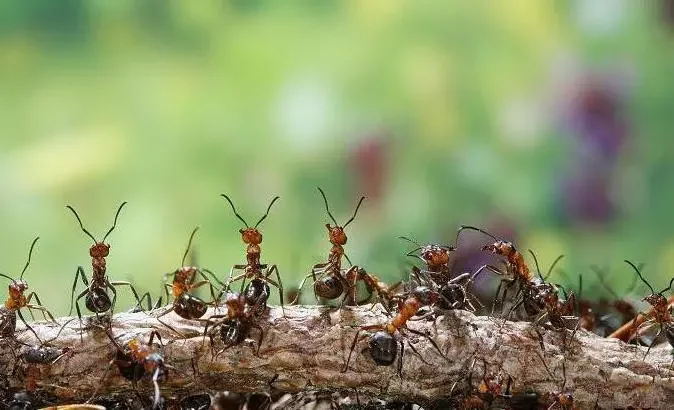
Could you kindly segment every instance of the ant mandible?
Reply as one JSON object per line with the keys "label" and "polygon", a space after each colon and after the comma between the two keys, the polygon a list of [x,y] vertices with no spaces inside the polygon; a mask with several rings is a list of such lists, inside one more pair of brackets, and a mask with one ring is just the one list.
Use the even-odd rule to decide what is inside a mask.
{"label": "ant mandible", "polygon": [[[0,308],[0,337],[13,337],[16,330],[17,315],[29,331],[41,342],[40,338],[35,331],[26,321],[21,312],[21,308],[27,308],[32,316],[32,310],[35,309],[41,311],[46,321],[47,315],[51,321],[55,322],[53,315],[43,306],[39,298],[35,292],[30,292],[27,296],[24,294],[28,288],[27,282],[23,280],[23,276],[27,269],[31,261],[32,253],[39,237],[36,237],[31,244],[27,261],[20,275],[18,280],[4,274],[0,273],[1,276],[11,280],[8,289],[8,298]],[[37,304],[30,303],[34,297]]]}
{"label": "ant mandible", "polygon": [[638,267],[629,260],[624,261],[630,265],[641,280],[650,289],[651,294],[642,299],[651,305],[651,311],[638,315],[632,320],[635,325],[637,318],[641,315],[645,316],[645,321],[633,330],[633,333],[638,336],[640,330],[643,326],[656,324],[658,327],[658,332],[649,345],[644,358],[648,355],[649,351],[664,331],[669,344],[674,348],[674,321],[671,316],[669,304],[667,299],[662,293],[671,289],[674,282],[674,278],[670,279],[669,286],[658,292],[655,291],[648,281],[645,280]]}
{"label": "ant mandible", "polygon": [[[225,303],[227,307],[227,313],[213,315],[207,319],[201,319],[207,323],[204,329],[204,337],[209,336],[213,358],[217,357],[228,348],[242,343],[249,335],[252,329],[257,329],[260,335],[255,354],[259,354],[259,350],[264,336],[264,331],[255,321],[255,316],[254,311],[247,308],[245,297],[237,292],[229,292],[226,297]],[[225,346],[215,354],[213,351],[213,337],[218,331],[221,339]],[[211,327],[210,333],[209,326]]]}
{"label": "ant mandible", "polygon": [[[208,305],[215,305],[217,299],[214,293],[213,287],[209,279],[204,273],[204,269],[192,266],[185,266],[185,260],[189,252],[194,236],[200,227],[196,227],[191,234],[185,251],[181,260],[181,267],[172,273],[168,273],[164,275],[164,281],[169,275],[173,274],[173,280],[172,284],[164,283],[164,289],[167,301],[169,300],[168,290],[171,289],[174,299],[172,306],[157,317],[158,321],[166,326],[170,329],[179,334],[175,329],[159,319],[173,311],[183,319],[192,320],[203,317],[207,310]],[[210,286],[211,297],[213,298],[213,302],[207,303],[192,293],[196,289],[207,284]],[[199,275],[204,279],[195,283],[197,275]]]}
{"label": "ant mandible", "polygon": [[327,213],[335,225],[324,224],[328,231],[329,240],[332,245],[327,262],[317,264],[312,267],[311,273],[305,276],[300,284],[297,299],[293,302],[296,302],[307,279],[311,277],[314,281],[314,293],[316,297],[330,300],[335,299],[344,294],[345,290],[356,285],[347,281],[346,276],[352,276],[358,268],[353,265],[348,273],[342,275],[342,257],[346,258],[351,265],[351,263],[343,248],[348,239],[345,232],[346,227],[354,220],[361,205],[365,198],[364,196],[360,198],[352,217],[344,224],[340,226],[330,211],[327,198],[323,190],[319,187],[317,187],[323,198]]}
{"label": "ant mandible", "polygon": [[[402,362],[404,350],[404,343],[397,340],[406,331],[426,338],[444,359],[444,355],[436,343],[425,333],[410,329],[406,324],[423,306],[433,306],[440,298],[438,293],[424,286],[418,286],[410,292],[408,298],[399,303],[399,312],[386,324],[367,325],[363,326],[357,331],[351,346],[348,357],[342,372],[346,372],[354,349],[358,342],[367,336],[359,337],[361,331],[368,331],[377,330],[374,334],[370,336],[368,343],[370,356],[377,365],[384,366],[391,366],[396,361],[398,349],[400,349],[400,358],[398,364],[398,373],[402,374]],[[408,341],[410,348],[420,357],[423,362],[429,364],[421,356],[413,345]]]}
{"label": "ant mandible", "polygon": [[[266,309],[270,292],[269,283],[278,289],[280,304],[285,316],[283,298],[283,287],[277,265],[260,264],[262,235],[258,229],[258,227],[267,217],[272,206],[280,197],[274,197],[268,207],[266,212],[253,227],[250,227],[243,217],[239,214],[230,198],[225,194],[221,194],[229,203],[236,217],[244,223],[245,229],[239,229],[243,242],[247,245],[246,254],[247,264],[238,264],[233,266],[230,270],[229,277],[225,287],[219,296],[223,293],[230,290],[231,283],[240,280],[242,281],[240,290],[243,294],[247,304],[253,308],[256,315],[262,314]],[[242,274],[232,278],[234,269],[243,270]],[[275,272],[277,283],[270,277]],[[247,278],[252,280],[247,284],[245,283]]]}
{"label": "ant mandible", "polygon": [[[113,224],[100,242],[85,228],[79,216],[73,207],[69,205],[65,206],[74,214],[83,232],[93,240],[94,244],[90,248],[89,253],[92,259],[92,277],[91,282],[88,281],[82,266],[78,266],[72,288],[71,295],[71,302],[69,314],[71,316],[74,302],[80,323],[82,318],[80,307],[78,301],[85,296],[85,304],[88,310],[97,314],[114,310],[117,294],[115,287],[122,285],[129,286],[139,306],[141,305],[141,300],[132,284],[127,281],[110,281],[106,273],[106,258],[109,254],[110,249],[110,245],[104,242],[110,234],[115,229],[118,217],[122,209],[128,202],[123,202],[119,207],[115,215]],[[83,291],[75,298],[75,292],[79,277],[87,288]],[[111,290],[113,294],[112,302],[107,293],[107,289]]]}

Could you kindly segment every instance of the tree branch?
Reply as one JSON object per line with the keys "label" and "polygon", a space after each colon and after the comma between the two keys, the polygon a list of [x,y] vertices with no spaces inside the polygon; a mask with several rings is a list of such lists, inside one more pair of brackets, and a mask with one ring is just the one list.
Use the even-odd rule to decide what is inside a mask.
{"label": "tree branch", "polygon": [[[173,313],[163,316],[163,320],[186,337],[179,337],[155,319],[163,309],[147,313],[118,313],[112,319],[112,332],[121,344],[136,336],[146,343],[151,332],[158,329],[165,344],[164,358],[175,370],[170,371],[168,380],[161,384],[162,394],[169,401],[187,393],[230,390],[239,392],[269,390],[272,380],[274,388],[289,392],[317,389],[358,391],[362,395],[424,402],[449,395],[454,385],[454,394],[466,391],[465,383],[474,360],[472,382],[476,388],[484,373],[504,379],[512,378],[512,392],[532,390],[543,396],[554,391],[568,390],[573,393],[575,405],[581,408],[647,407],[666,408],[674,391],[672,355],[670,346],[654,347],[644,361],[645,348],[626,344],[616,339],[604,339],[580,329],[571,341],[571,330],[563,333],[538,327],[543,334],[544,352],[531,324],[477,316],[464,311],[452,311],[434,320],[423,319],[409,322],[410,329],[429,334],[446,357],[441,356],[425,337],[407,332],[401,377],[397,372],[397,363],[387,367],[377,366],[363,350],[367,345],[367,339],[360,341],[354,351],[348,371],[341,373],[356,332],[362,325],[384,323],[390,318],[372,306],[348,307],[339,310],[316,306],[288,306],[284,318],[280,308],[274,307],[259,321],[265,335],[258,356],[255,355],[258,332],[253,330],[249,341],[226,350],[213,360],[209,339],[203,337],[203,323],[184,320]],[[24,389],[27,381],[26,374],[37,374],[37,389],[55,394],[60,404],[90,399],[94,391],[102,395],[131,389],[131,384],[121,377],[115,365],[102,379],[117,351],[102,329],[94,327],[80,335],[78,322],[74,319],[51,344],[72,350],[52,365],[27,365],[18,359],[21,348],[11,342],[0,345],[0,377],[10,389]],[[54,337],[60,326],[42,322],[31,324],[43,340]],[[34,336],[21,330],[16,338],[26,343],[36,344]],[[139,382],[139,389],[149,396],[152,389],[151,381]],[[222,341],[216,339],[213,349],[222,349]],[[57,321],[62,324],[69,318],[62,318]],[[420,354],[415,354],[409,344]]]}

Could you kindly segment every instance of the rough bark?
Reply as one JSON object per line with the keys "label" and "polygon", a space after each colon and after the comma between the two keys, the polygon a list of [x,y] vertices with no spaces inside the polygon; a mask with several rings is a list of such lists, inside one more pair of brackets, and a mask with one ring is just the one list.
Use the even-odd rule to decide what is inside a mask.
{"label": "rough bark", "polygon": [[[421,402],[449,395],[453,385],[458,382],[453,392],[466,391],[464,384],[472,362],[476,359],[472,380],[476,387],[482,376],[485,362],[488,374],[512,378],[512,391],[533,390],[541,394],[565,389],[573,393],[576,406],[583,408],[649,407],[668,408],[674,395],[674,371],[671,348],[664,345],[652,348],[644,361],[645,348],[626,344],[616,339],[604,339],[579,329],[572,342],[571,334],[539,328],[543,334],[544,351],[531,324],[473,315],[464,311],[453,311],[434,320],[425,319],[410,321],[409,328],[430,334],[445,356],[441,356],[426,338],[407,332],[404,339],[410,342],[419,354],[415,354],[406,342],[401,376],[397,371],[397,363],[389,367],[377,366],[363,350],[367,345],[367,339],[361,340],[354,351],[348,371],[341,372],[356,332],[361,325],[385,323],[389,317],[372,306],[348,307],[339,310],[316,306],[286,306],[284,318],[280,308],[274,307],[259,322],[265,332],[258,357],[255,353],[257,332],[253,331],[251,340],[226,350],[213,360],[209,338],[203,339],[203,323],[184,320],[172,313],[161,318],[185,336],[180,338],[155,319],[162,310],[145,313],[118,313],[112,319],[112,331],[121,344],[134,336],[146,341],[153,330],[159,330],[162,336],[166,361],[175,368],[162,385],[162,394],[169,399],[183,394],[222,390],[249,391],[269,390],[269,383],[276,377],[273,386],[284,391],[293,392],[311,389],[357,390],[360,394]],[[52,345],[71,348],[72,352],[50,366],[39,366],[38,389],[46,389],[58,397],[60,403],[88,400],[96,389],[101,395],[130,389],[130,383],[121,377],[115,366],[102,378],[116,350],[103,331],[94,327],[80,334],[78,321],[74,319],[62,332]],[[22,389],[25,385],[25,365],[17,361],[18,348],[6,341],[0,345],[0,375],[9,388]],[[53,337],[60,327],[47,323],[35,323],[34,328],[43,340]],[[17,338],[27,343],[37,343],[27,331],[17,331]],[[143,381],[138,384],[141,391],[151,392],[151,382]],[[222,342],[216,339],[214,349],[221,349]],[[60,325],[69,318],[60,318]]]}

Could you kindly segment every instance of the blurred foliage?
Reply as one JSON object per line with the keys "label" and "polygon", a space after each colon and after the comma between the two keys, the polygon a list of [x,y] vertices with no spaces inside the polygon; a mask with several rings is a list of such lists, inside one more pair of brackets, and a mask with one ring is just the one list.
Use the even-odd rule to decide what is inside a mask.
{"label": "blurred foliage", "polygon": [[[665,284],[674,262],[674,245],[669,216],[674,204],[669,177],[674,177],[674,146],[670,141],[674,58],[671,54],[672,32],[659,4],[626,1],[568,2],[327,1],[76,1],[25,1],[0,4],[0,73],[3,137],[0,141],[0,224],[3,228],[0,271],[18,275],[33,235],[42,236],[26,279],[52,310],[63,314],[77,264],[89,268],[88,241],[64,206],[73,204],[94,236],[107,231],[119,202],[130,201],[110,239],[109,273],[112,278],[133,280],[142,289],[159,293],[161,274],[177,267],[192,227],[202,226],[195,242],[198,262],[225,276],[231,265],[245,260],[238,222],[219,194],[229,193],[246,219],[257,220],[275,194],[282,198],[263,225],[263,260],[278,264],[287,286],[297,283],[310,266],[325,258],[329,249],[324,223],[328,222],[316,185],[325,188],[338,221],[349,217],[361,193],[370,196],[350,229],[347,252],[351,260],[390,280],[401,276],[400,260],[408,245],[395,238],[406,234],[420,241],[452,242],[459,222],[487,226],[502,221],[514,226],[521,249],[534,248],[545,267],[560,253],[568,255],[563,268],[573,277],[592,263],[611,266],[617,290],[630,283],[632,273],[621,261],[625,258],[646,263],[645,274],[658,284]],[[625,127],[618,151],[599,172],[578,131],[565,125],[576,101],[574,84],[588,72],[617,80],[612,98],[618,99]],[[577,172],[581,181],[596,174],[615,210],[594,223],[570,214],[563,205],[570,195],[561,181]],[[579,195],[593,195],[593,187]]]}

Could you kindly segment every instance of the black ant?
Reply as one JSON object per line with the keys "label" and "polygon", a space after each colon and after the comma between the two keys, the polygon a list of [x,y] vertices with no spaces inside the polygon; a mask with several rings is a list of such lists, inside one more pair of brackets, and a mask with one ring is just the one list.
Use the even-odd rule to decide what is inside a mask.
{"label": "black ant", "polygon": [[447,283],[451,278],[451,269],[449,264],[450,260],[450,252],[457,250],[452,246],[432,244],[422,245],[408,237],[400,236],[399,239],[405,240],[417,246],[418,247],[408,252],[405,256],[416,257],[426,264],[426,268],[425,272],[429,275],[435,283],[440,284]]}
{"label": "black ant", "polygon": [[[159,382],[166,380],[169,369],[175,369],[171,366],[165,363],[163,355],[159,353],[152,347],[154,338],[156,337],[163,348],[163,345],[160,334],[156,331],[152,331],[147,344],[142,343],[139,339],[133,338],[121,346],[113,336],[108,328],[106,334],[116,349],[116,353],[115,358],[110,361],[102,378],[104,380],[112,365],[116,365],[122,377],[132,382],[134,389],[137,389],[137,382],[141,380],[147,375],[151,378],[154,388],[153,402],[152,409],[159,408],[161,402]],[[91,397],[94,398],[98,390],[98,388]]]}
{"label": "black ant", "polygon": [[[27,282],[23,280],[23,276],[27,269],[30,263],[33,250],[40,237],[36,237],[31,244],[27,262],[22,270],[18,280],[4,274],[0,273],[1,276],[11,280],[8,289],[8,298],[0,308],[0,337],[6,338],[13,337],[16,330],[17,315],[29,331],[40,341],[39,337],[35,331],[26,321],[21,312],[21,308],[28,308],[32,317],[32,308],[41,311],[45,319],[48,317],[53,322],[55,322],[53,315],[43,306],[39,298],[35,292],[30,292],[27,296],[24,294],[28,288]],[[38,304],[30,304],[33,297]]]}
{"label": "black ant", "polygon": [[[204,329],[204,340],[207,335],[210,339],[211,347],[213,358],[217,357],[228,348],[234,346],[241,344],[249,335],[252,329],[257,329],[260,335],[257,344],[256,355],[259,354],[259,350],[264,336],[264,331],[255,321],[255,315],[253,310],[247,309],[246,300],[244,296],[236,292],[229,292],[226,296],[225,303],[227,310],[227,314],[217,314],[213,315],[207,319],[201,319],[207,323]],[[213,341],[214,337],[218,332],[225,346],[216,353],[213,353]]]}
{"label": "black ant", "polygon": [[[398,338],[407,331],[426,338],[444,359],[443,353],[435,342],[427,334],[409,328],[406,324],[424,306],[433,306],[439,299],[438,293],[424,286],[418,286],[409,293],[409,297],[399,303],[398,313],[386,324],[367,325],[363,326],[357,331],[351,346],[348,357],[342,372],[346,372],[354,349],[359,340],[367,336],[359,337],[361,331],[377,331],[370,336],[368,343],[370,356],[377,365],[384,366],[391,366],[394,362],[400,349],[400,358],[398,364],[398,373],[402,374],[402,362],[404,350],[404,342],[399,342]],[[410,348],[426,363],[413,345],[408,341]]]}
{"label": "black ant", "polygon": [[469,288],[476,278],[483,270],[479,270],[472,274],[467,272],[457,276],[442,284],[438,284],[430,278],[428,278],[428,271],[422,270],[413,265],[411,275],[417,282],[434,289],[438,292],[440,297],[436,307],[442,310],[467,310],[473,312],[477,310],[471,301],[471,297],[478,305],[482,306],[479,300],[469,292]]}
{"label": "black ant", "polygon": [[[85,228],[79,216],[72,206],[68,205],[65,207],[73,213],[79,224],[83,232],[93,240],[94,244],[90,248],[89,253],[92,259],[92,277],[91,282],[88,281],[82,266],[78,266],[72,288],[71,295],[71,302],[69,314],[71,316],[74,301],[78,317],[81,321],[82,316],[79,304],[79,300],[84,297],[87,309],[97,315],[108,311],[113,312],[117,296],[115,287],[123,285],[129,286],[139,306],[141,305],[141,300],[133,285],[127,281],[110,281],[106,273],[106,258],[109,254],[110,249],[110,245],[105,243],[105,241],[109,235],[115,229],[118,217],[122,209],[128,202],[123,202],[119,207],[115,215],[113,224],[100,242]],[[75,298],[75,292],[79,277],[87,288],[83,291]],[[111,290],[113,294],[112,302],[108,296],[107,289]]]}
{"label": "black ant", "polygon": [[[266,212],[253,227],[250,227],[240,214],[236,210],[232,201],[227,195],[221,194],[230,204],[235,215],[238,219],[244,223],[245,229],[239,229],[243,241],[247,246],[246,253],[247,265],[239,264],[235,265],[231,268],[228,280],[223,292],[230,290],[231,283],[240,280],[242,281],[240,291],[244,296],[247,305],[252,307],[256,315],[262,314],[266,309],[270,292],[269,283],[278,289],[280,303],[282,310],[284,306],[283,299],[283,286],[277,266],[275,264],[270,266],[260,263],[262,235],[257,228],[267,217],[272,206],[279,198],[278,196],[274,197],[268,207]],[[243,273],[233,278],[232,277],[234,269],[243,270]],[[270,277],[275,272],[277,283]],[[245,285],[247,277],[251,279],[249,283]]]}
{"label": "black ant", "polygon": [[[328,223],[325,225],[328,231],[329,240],[332,245],[327,262],[317,264],[312,267],[311,273],[305,276],[300,284],[298,292],[298,297],[307,279],[313,278],[314,282],[314,293],[317,299],[320,298],[331,300],[338,298],[355,285],[346,281],[346,275],[353,275],[357,268],[352,266],[349,273],[342,274],[342,257],[346,258],[351,265],[351,262],[346,255],[343,247],[347,242],[347,237],[345,231],[346,227],[354,220],[361,205],[365,198],[364,196],[360,198],[352,217],[344,224],[340,226],[330,211],[326,195],[322,189],[318,187],[324,201],[327,213],[335,225],[333,226]],[[349,297],[348,292],[344,297]]]}
{"label": "black ant", "polygon": [[[209,304],[216,304],[216,297],[211,282],[200,268],[192,266],[185,266],[185,260],[189,252],[193,238],[199,228],[196,227],[191,234],[185,251],[181,260],[181,267],[172,273],[173,279],[172,284],[164,283],[164,289],[167,300],[169,300],[168,289],[171,289],[174,299],[172,306],[157,317],[157,320],[177,333],[177,331],[167,324],[161,321],[161,317],[166,315],[173,311],[183,319],[192,320],[202,318],[207,310],[209,303],[207,303],[192,293],[195,289],[207,284],[210,286],[211,295],[214,301]],[[195,283],[197,275],[201,276],[204,279]],[[165,280],[171,273],[169,273],[164,275]]]}
{"label": "black ant", "polygon": [[[648,281],[645,280],[638,267],[628,260],[624,261],[631,266],[640,279],[650,289],[651,294],[642,299],[651,305],[651,311],[637,315],[632,321],[636,328],[632,332],[639,337],[639,331],[643,326],[657,325],[658,331],[653,340],[649,345],[644,358],[648,355],[649,351],[664,331],[669,344],[674,348],[674,321],[671,316],[669,304],[667,299],[662,293],[671,289],[674,282],[674,278],[670,279],[669,286],[658,292],[655,291]],[[636,318],[643,315],[645,321],[636,327]]]}

